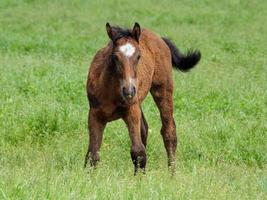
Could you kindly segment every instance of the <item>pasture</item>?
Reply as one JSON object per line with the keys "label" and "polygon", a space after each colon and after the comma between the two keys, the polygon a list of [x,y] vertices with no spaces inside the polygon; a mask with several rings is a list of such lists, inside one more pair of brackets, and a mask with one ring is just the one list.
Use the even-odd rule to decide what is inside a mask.
{"label": "pasture", "polygon": [[[156,2],[151,0],[121,1],[115,0],[105,1],[59,0],[55,1],[29,0],[0,0],[0,199],[234,199],[266,199],[267,193],[267,61],[266,54],[267,50],[266,1],[262,0],[205,1],[165,0]],[[160,132],[161,127],[159,114],[150,94],[142,105],[149,127],[147,150],[148,159],[146,175],[133,176],[133,167],[130,156],[130,141],[125,124],[121,121],[111,122],[106,128],[100,154],[102,159],[97,169],[84,171],[83,164],[88,143],[87,120],[88,106],[85,87],[88,67],[96,51],[107,43],[108,39],[105,28],[106,21],[126,27],[132,27],[135,21],[162,36],[169,37],[184,52],[191,47],[201,49],[202,59],[195,69],[188,73],[174,71],[173,76],[175,84],[174,101],[175,109],[174,113],[179,141],[177,153],[177,172],[173,178],[168,172],[166,154]]]}

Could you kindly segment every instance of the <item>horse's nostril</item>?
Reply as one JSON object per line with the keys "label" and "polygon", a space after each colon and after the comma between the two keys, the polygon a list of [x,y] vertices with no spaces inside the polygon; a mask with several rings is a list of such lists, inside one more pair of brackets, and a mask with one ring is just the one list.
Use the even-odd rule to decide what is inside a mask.
{"label": "horse's nostril", "polygon": [[136,89],[133,85],[132,92],[132,96],[134,96],[136,92]]}
{"label": "horse's nostril", "polygon": [[126,95],[127,91],[125,87],[123,87],[122,91],[123,89],[123,95]]}

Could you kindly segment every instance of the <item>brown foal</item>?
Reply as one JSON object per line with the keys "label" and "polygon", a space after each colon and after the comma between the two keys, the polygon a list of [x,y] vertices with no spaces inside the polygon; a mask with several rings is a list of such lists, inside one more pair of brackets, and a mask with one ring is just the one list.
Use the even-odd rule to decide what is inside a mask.
{"label": "brown foal", "polygon": [[129,135],[131,140],[131,148],[130,152],[134,167],[134,175],[140,167],[144,172],[146,164],[146,149],[148,130],[148,126],[140,105],[150,91],[157,106],[160,112],[162,124],[161,133],[167,153],[168,159],[168,165],[174,172],[175,166],[175,155],[177,144],[177,140],[175,122],[173,116],[173,89],[172,66],[182,71],[187,71],[194,67],[200,59],[201,55],[199,51],[191,51],[184,55],[175,46],[172,42],[165,38],[160,37],[146,29],[141,29],[138,23],[135,24],[132,30],[124,29],[117,27],[112,27],[107,23],[106,28],[110,41],[107,46],[99,50],[96,54],[91,64],[88,76],[87,85],[87,94],[90,106],[88,119],[89,137],[89,144],[87,153],[85,159],[85,168],[89,160],[90,166],[95,166],[100,159],[99,152],[103,136],[103,132],[107,122],[122,118],[126,124],[129,131]]}

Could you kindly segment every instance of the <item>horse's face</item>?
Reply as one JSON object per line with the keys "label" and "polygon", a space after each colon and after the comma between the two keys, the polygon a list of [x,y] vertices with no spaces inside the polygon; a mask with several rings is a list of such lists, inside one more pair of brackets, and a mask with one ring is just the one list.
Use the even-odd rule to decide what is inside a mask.
{"label": "horse's face", "polygon": [[[115,72],[119,78],[120,84],[120,91],[122,98],[126,101],[130,102],[134,100],[136,96],[138,88],[137,77],[137,67],[140,57],[141,57],[140,52],[138,40],[140,35],[140,26],[136,23],[133,29],[126,37],[120,37],[119,39],[113,40],[113,49],[112,58],[115,68]],[[117,37],[109,33],[109,31],[113,31],[113,34],[116,34],[115,30],[108,30],[108,26],[107,29],[108,33],[111,39]]]}
{"label": "horse's face", "polygon": [[117,41],[113,51],[112,58],[115,64],[116,72],[120,80],[120,88],[122,97],[126,100],[130,100],[134,98],[137,92],[137,65],[140,58],[140,51],[137,42],[131,39],[122,38]]}

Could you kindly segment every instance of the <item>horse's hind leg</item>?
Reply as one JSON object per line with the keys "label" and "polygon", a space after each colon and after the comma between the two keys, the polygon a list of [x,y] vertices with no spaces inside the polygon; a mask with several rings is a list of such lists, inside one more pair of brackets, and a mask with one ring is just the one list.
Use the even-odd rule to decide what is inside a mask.
{"label": "horse's hind leg", "polygon": [[176,171],[175,170],[175,155],[177,146],[177,142],[176,129],[175,122],[173,116],[173,101],[172,97],[173,91],[173,85],[172,81],[167,81],[166,83],[160,84],[152,84],[151,90],[150,90],[154,100],[160,112],[161,119],[162,123],[161,133],[167,153],[168,159],[168,166],[171,167],[172,172]]}
{"label": "horse's hind leg", "polygon": [[146,147],[147,142],[148,130],[148,125],[143,113],[142,109],[141,111],[142,112],[141,115],[141,133],[142,141],[145,147]]}

